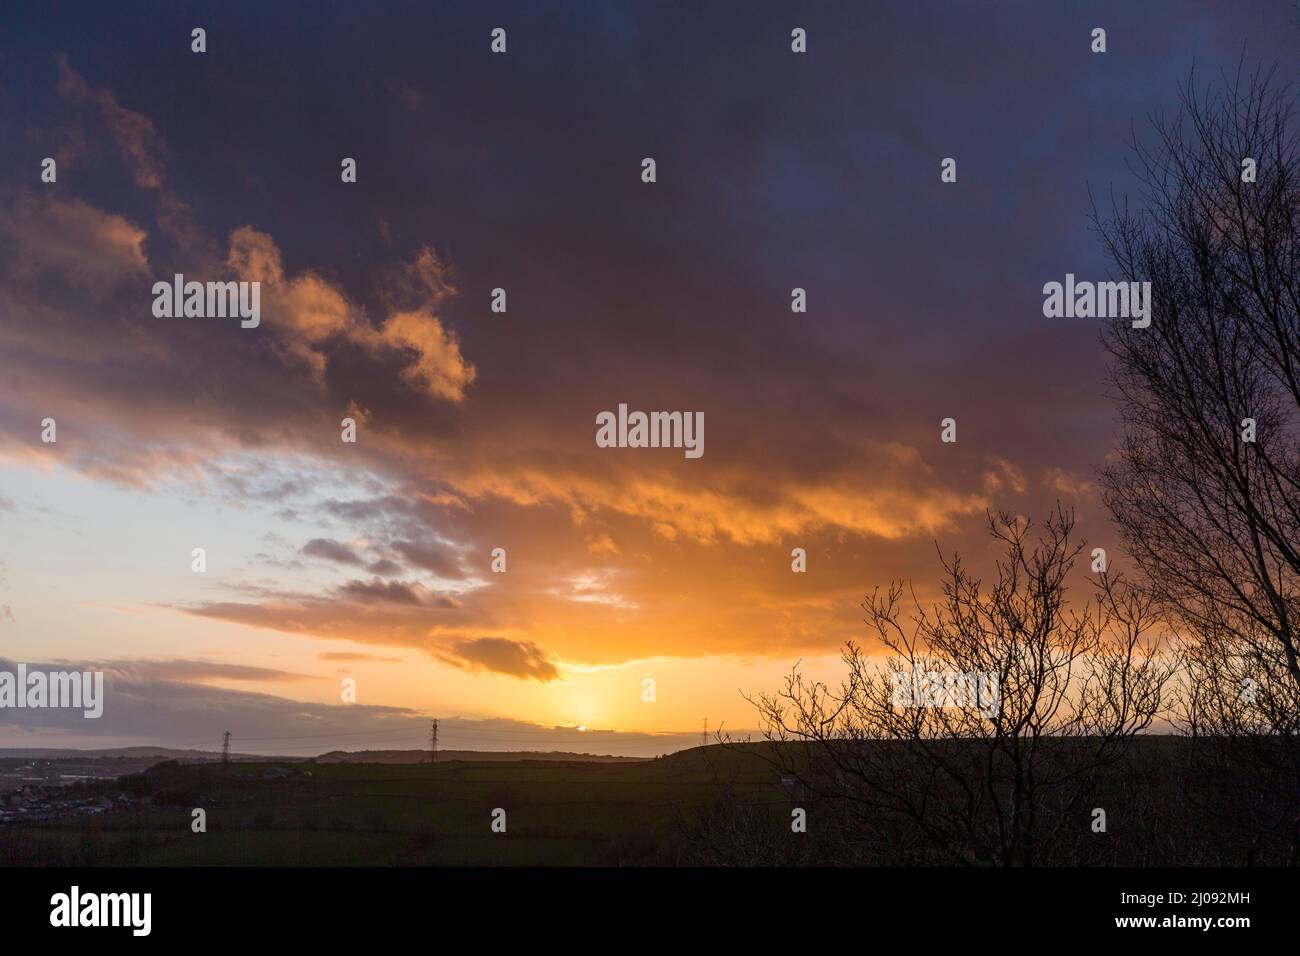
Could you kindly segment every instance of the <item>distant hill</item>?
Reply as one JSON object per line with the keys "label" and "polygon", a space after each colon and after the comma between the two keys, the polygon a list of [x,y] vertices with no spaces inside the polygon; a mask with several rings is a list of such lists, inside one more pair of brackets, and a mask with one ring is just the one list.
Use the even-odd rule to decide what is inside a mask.
{"label": "distant hill", "polygon": [[[93,750],[69,748],[0,748],[0,759],[35,760],[90,760],[107,759],[205,761],[220,761],[220,752],[145,746]],[[347,751],[335,750],[316,756],[296,756],[252,755],[232,752],[231,759],[238,762],[301,762],[314,760],[323,763],[353,763],[416,764],[429,762],[429,752],[425,750],[381,750]],[[639,763],[649,758],[627,757],[566,752],[533,752],[527,751],[493,752],[460,750],[456,751],[439,751],[439,761],[501,762],[527,760],[602,763]]]}
{"label": "distant hill", "polygon": [[[523,760],[601,763],[640,763],[650,758],[627,757],[566,752],[540,752],[520,751],[500,752],[439,750],[438,761],[503,762],[515,762]],[[416,764],[429,762],[429,750],[367,750],[363,751],[331,751],[315,758],[317,763],[357,763]]]}
{"label": "distant hill", "polygon": [[[214,760],[220,759],[219,752],[143,746],[103,749],[50,748],[0,748],[0,758],[35,759],[77,759],[100,758],[140,758]],[[254,756],[240,755],[240,759],[261,759]]]}

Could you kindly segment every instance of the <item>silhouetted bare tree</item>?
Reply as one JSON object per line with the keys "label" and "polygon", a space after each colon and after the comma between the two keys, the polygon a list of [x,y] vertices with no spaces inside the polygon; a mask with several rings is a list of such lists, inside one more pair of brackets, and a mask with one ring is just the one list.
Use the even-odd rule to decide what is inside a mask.
{"label": "silhouetted bare tree", "polygon": [[1057,509],[1033,541],[1030,523],[1005,514],[989,517],[989,532],[1003,549],[989,588],[957,558],[943,559],[942,596],[928,609],[912,597],[913,611],[905,616],[901,581],[864,601],[867,620],[889,653],[885,659],[871,657],[850,642],[843,657],[849,673],[838,690],[793,672],[781,692],[756,698],[769,740],[809,744],[775,748],[787,771],[817,796],[857,813],[856,836],[859,859],[880,862],[1028,865],[1081,863],[1111,859],[1111,846],[1091,825],[1094,808],[1118,810],[1119,792],[1107,783],[1106,772],[1123,760],[1136,734],[1148,728],[1159,711],[1172,666],[1151,634],[1151,600],[1112,575],[1100,574],[1093,597],[1071,607],[1068,580],[1082,545],[1072,542],[1074,515]]}
{"label": "silhouetted bare tree", "polygon": [[1200,801],[1228,826],[1244,825],[1243,836],[1252,845],[1282,846],[1291,863],[1300,863],[1300,489],[1300,161],[1292,93],[1267,70],[1239,71],[1216,92],[1187,84],[1177,116],[1153,120],[1154,142],[1133,144],[1144,191],[1137,209],[1117,209],[1098,227],[1115,264],[1130,280],[1152,282],[1152,325],[1146,329],[1117,326],[1104,333],[1124,429],[1115,458],[1103,473],[1104,497],[1161,611],[1186,639],[1185,726],[1203,745],[1189,751],[1205,761],[1190,774]]}

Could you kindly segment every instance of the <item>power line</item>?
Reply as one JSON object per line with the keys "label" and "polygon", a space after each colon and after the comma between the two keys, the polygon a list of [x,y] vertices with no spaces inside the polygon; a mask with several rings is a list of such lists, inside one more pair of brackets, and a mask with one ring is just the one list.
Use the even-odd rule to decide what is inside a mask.
{"label": "power line", "polygon": [[[539,728],[534,736],[519,731],[499,730],[481,730],[470,728],[453,728],[453,732],[475,739],[487,739],[526,742],[562,741],[579,742],[584,740],[635,737],[649,738],[685,736],[691,732],[678,730],[616,731],[591,730],[585,731]],[[358,732],[320,733],[297,735],[252,737],[236,736],[232,738],[235,743],[289,740],[311,740],[359,737],[408,733],[415,729],[402,727]]]}
{"label": "power line", "polygon": [[[554,736],[567,735],[579,738],[612,734],[646,736],[680,736],[691,732],[682,730],[631,730],[625,731],[596,729],[579,732],[576,728],[565,728],[557,729],[537,727],[536,734]],[[312,739],[339,737],[352,737],[400,733],[411,729],[406,727],[390,727],[392,728],[353,732],[330,732],[295,735],[252,737],[239,735],[232,737],[236,742],[247,741]],[[519,738],[523,736],[523,731],[507,729],[486,729],[464,728],[462,732],[469,733],[477,737],[500,736]]]}
{"label": "power line", "polygon": [[[330,748],[317,744],[296,744],[287,746],[278,746],[274,748],[274,752],[263,756],[292,756],[298,754],[318,755],[325,751],[339,750],[341,748]],[[371,741],[366,741],[368,751],[373,748],[368,745],[389,744],[406,745],[401,749],[421,750],[428,746],[428,738],[418,737],[406,737]],[[342,751],[347,753],[366,752],[362,751]],[[382,749],[397,749],[391,747]]]}
{"label": "power line", "polygon": [[283,736],[261,737],[247,737],[239,736],[233,739],[240,742],[278,740],[319,739],[328,738],[366,736],[378,734],[380,735],[406,732],[411,728],[403,727],[395,727],[384,729],[357,732],[323,733]]}
{"label": "power line", "polygon": [[[538,727],[534,734],[511,728],[478,729],[467,726],[452,727],[451,749],[479,750],[485,745],[505,746],[525,750],[548,748],[596,747],[622,744],[629,745],[678,744],[689,732],[678,730],[620,731],[584,731]],[[222,762],[229,763],[232,744],[304,741],[300,744],[277,745],[276,750],[287,755],[302,751],[319,752],[320,747],[312,742],[353,739],[367,748],[379,745],[405,745],[411,749],[419,748],[421,740],[407,734],[415,728],[393,728],[376,730],[248,737],[233,735],[229,730],[223,733],[221,755]],[[441,720],[431,718],[430,735],[427,739],[431,752],[431,761],[436,762]],[[702,742],[708,744],[708,719],[704,718]],[[196,740],[187,745],[201,745],[202,741]]]}

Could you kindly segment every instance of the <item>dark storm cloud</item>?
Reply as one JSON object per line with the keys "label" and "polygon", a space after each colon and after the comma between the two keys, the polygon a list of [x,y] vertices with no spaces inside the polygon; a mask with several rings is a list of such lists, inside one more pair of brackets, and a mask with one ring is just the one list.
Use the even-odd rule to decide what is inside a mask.
{"label": "dark storm cloud", "polygon": [[[85,138],[58,190],[38,189],[29,155],[0,169],[0,350],[0,454],[43,456],[102,479],[149,488],[159,475],[203,475],[221,454],[309,455],[347,474],[382,475],[394,492],[297,502],[288,513],[328,515],[339,539],[368,541],[364,563],[377,580],[251,604],[212,601],[193,613],[281,630],[419,647],[470,663],[544,675],[551,660],[617,661],[654,653],[787,652],[838,645],[863,589],[930,564],[934,539],[970,546],[988,506],[1037,513],[1062,494],[1093,507],[1088,484],[1113,429],[1096,323],[1043,319],[1039,289],[1068,271],[1104,275],[1105,263],[1087,228],[1088,188],[1125,190],[1124,144],[1134,120],[1172,103],[1195,54],[1208,72],[1235,62],[1247,37],[1251,56],[1296,58],[1287,7],[1156,3],[1089,6],[820,4],[801,12],[812,52],[792,57],[786,5],[706,3],[669,16],[658,5],[567,4],[516,12],[509,57],[489,64],[480,15],[413,4],[383,5],[359,23],[340,10],[317,10],[310,40],[299,40],[300,11],[212,9],[209,35],[240,36],[239,47],[198,59],[187,52],[188,13],[163,7],[108,58],[97,41],[115,12],[74,6],[85,39],[25,10],[18,13],[16,83],[0,114],[0,143],[64,148],[69,127]],[[264,279],[268,297],[264,329],[151,318],[149,282],[174,273]],[[704,459],[595,449],[594,414],[630,399],[635,407],[703,410],[709,431]],[[485,569],[490,548],[509,542],[511,577],[454,598],[389,578],[417,570],[460,582]],[[70,410],[60,444],[32,451],[31,426],[51,407]],[[274,500],[312,490],[248,482],[235,493]],[[793,582],[787,554],[806,546],[819,572]],[[359,159],[356,188],[337,181],[342,149]],[[1091,55],[1087,35],[1105,23],[1112,52]],[[938,444],[939,420],[958,417],[959,443]],[[337,440],[345,414],[359,423],[355,447]],[[489,312],[490,290],[508,287],[509,312]],[[639,182],[639,161],[657,158],[659,183]],[[957,158],[958,183],[939,183],[939,161]],[[790,313],[790,289],[808,289],[809,312]]]}

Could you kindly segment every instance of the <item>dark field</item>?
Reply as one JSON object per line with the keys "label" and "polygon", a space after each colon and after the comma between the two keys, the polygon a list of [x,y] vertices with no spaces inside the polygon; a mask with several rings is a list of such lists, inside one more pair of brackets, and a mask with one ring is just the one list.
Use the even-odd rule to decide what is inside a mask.
{"label": "dark field", "polygon": [[[0,859],[12,864],[265,865],[609,865],[669,862],[677,809],[707,805],[721,791],[715,775],[722,772],[754,801],[789,803],[776,773],[760,758],[713,747],[642,762],[613,763],[536,761],[492,762],[441,761],[436,765],[348,764],[284,764],[289,777],[263,780],[267,764],[163,765],[115,785],[85,787],[87,793],[128,790],[151,799],[149,807],[48,823],[0,827]],[[192,809],[207,811],[207,833],[191,832]],[[491,832],[491,811],[506,809],[506,833]]]}
{"label": "dark field", "polygon": [[[980,830],[994,831],[997,820],[978,807],[967,817],[947,806],[922,825],[856,800],[843,779],[832,780],[804,744],[707,746],[644,762],[450,761],[422,765],[326,763],[163,764],[115,783],[86,783],[75,792],[91,798],[131,794],[100,814],[0,826],[0,861],[10,865],[279,866],[303,865],[598,866],[821,864],[983,864]],[[1259,839],[1260,808],[1237,800],[1232,778],[1218,777],[1207,759],[1189,763],[1194,747],[1185,737],[1140,738],[1124,761],[1064,792],[1071,799],[1045,800],[1035,809],[1044,842],[1036,861],[1097,865],[1286,865],[1285,840]],[[795,807],[807,811],[807,832],[791,832]],[[205,810],[207,832],[191,832],[192,810]],[[1095,806],[1109,813],[1105,833],[1092,828]],[[506,832],[492,832],[493,810],[506,810]],[[958,791],[930,790],[930,798],[961,802]],[[906,764],[901,743],[874,743],[872,748],[894,748]],[[1061,740],[1039,743],[1067,754]],[[1088,786],[1087,799],[1078,800],[1077,786]],[[1012,783],[994,785],[999,799]]]}

